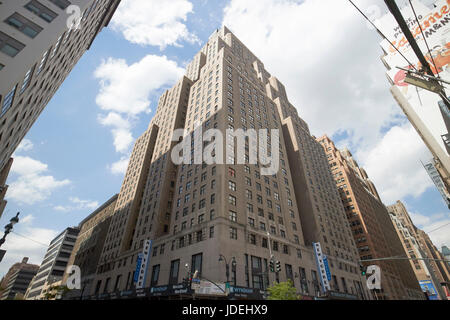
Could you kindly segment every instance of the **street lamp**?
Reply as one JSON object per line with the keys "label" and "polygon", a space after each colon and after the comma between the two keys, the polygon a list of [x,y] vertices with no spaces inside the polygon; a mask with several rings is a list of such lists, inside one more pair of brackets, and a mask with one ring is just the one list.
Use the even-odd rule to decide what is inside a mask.
{"label": "street lamp", "polygon": [[[226,275],[227,283],[229,283],[229,274],[230,276],[229,268],[229,264],[226,259],[221,253],[219,256],[219,260],[217,261],[221,262],[223,261],[225,262],[226,270]],[[233,256],[231,260],[232,270],[233,273],[237,272],[236,271],[236,260],[234,256]],[[236,277],[234,277],[234,285],[236,285]]]}
{"label": "street lamp", "polygon": [[18,215],[19,217],[20,212],[18,212],[15,217],[14,217],[10,219],[10,223],[5,226],[5,229],[3,237],[0,240],[0,246],[4,244],[7,235],[13,230],[13,226],[20,221]]}

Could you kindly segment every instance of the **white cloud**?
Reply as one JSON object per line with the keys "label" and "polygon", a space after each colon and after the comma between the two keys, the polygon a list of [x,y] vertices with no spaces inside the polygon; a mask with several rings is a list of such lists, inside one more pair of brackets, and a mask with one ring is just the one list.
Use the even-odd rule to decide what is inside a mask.
{"label": "white cloud", "polygon": [[110,169],[113,174],[122,175],[124,175],[128,166],[129,158],[125,157],[120,160],[116,162],[111,165]]}
{"label": "white cloud", "polygon": [[24,217],[20,218],[20,223],[23,224],[31,224],[34,219],[34,216],[30,214]]}
{"label": "white cloud", "polygon": [[[132,130],[140,114],[145,113],[147,114],[151,112],[150,105],[150,97],[156,96],[157,90],[172,85],[184,75],[184,69],[179,67],[175,61],[169,60],[166,56],[148,55],[141,60],[133,64],[128,65],[126,61],[122,59],[116,59],[110,58],[102,63],[95,71],[95,77],[100,81],[100,91],[97,96],[96,101],[100,108],[107,113],[99,115],[98,120],[102,125],[110,127],[114,140],[115,151],[128,157],[133,140]],[[113,173],[121,173],[125,165],[122,158],[120,161],[112,165],[111,169]]]}
{"label": "white cloud", "polygon": [[[426,150],[418,139],[413,130],[404,126],[404,116],[401,110],[389,92],[389,85],[385,75],[386,70],[380,59],[382,51],[379,45],[381,39],[376,32],[368,28],[365,20],[347,1],[325,0],[307,0],[303,1],[285,0],[232,0],[225,9],[223,23],[264,63],[267,70],[284,84],[291,102],[298,110],[299,114],[309,125],[312,133],[317,136],[324,135],[344,137],[346,146],[355,153],[355,157],[367,170],[385,200],[395,200],[410,194],[418,196],[431,184],[420,164],[420,155]],[[380,1],[356,1],[363,10],[368,8],[372,4]],[[391,139],[402,138],[396,145]],[[376,162],[380,163],[380,167],[376,168]],[[409,150],[404,144],[414,149]]]}
{"label": "white cloud", "polygon": [[15,151],[16,152],[27,151],[29,151],[34,148],[32,147],[34,146],[32,142],[28,139],[23,139]]}
{"label": "white cloud", "polygon": [[111,23],[113,29],[122,33],[126,40],[136,44],[145,45],[159,46],[162,51],[168,45],[180,46],[180,41],[186,41],[190,43],[200,42],[196,35],[189,32],[185,23],[187,19],[187,15],[193,12],[193,6],[191,2],[186,0],[172,0],[168,1],[154,0],[123,0],[116,12]]}
{"label": "white cloud", "polygon": [[408,122],[401,126],[394,126],[375,144],[370,149],[360,150],[358,154],[370,178],[375,184],[382,199],[386,203],[392,203],[409,195],[416,197],[420,196],[427,188],[432,186],[432,182],[421,164],[420,160],[427,160],[431,158],[431,155],[413,127]]}
{"label": "white cloud", "polygon": [[[7,251],[3,260],[0,264],[0,276],[6,274],[8,270],[14,263],[21,262],[24,257],[29,257],[28,263],[40,265],[48,247],[47,247],[50,242],[59,232],[51,229],[33,227],[32,222],[34,220],[34,216],[29,215],[20,219],[20,223],[15,226],[13,232],[9,234],[4,245],[1,247]],[[19,234],[14,234],[15,230]]]}
{"label": "white cloud", "polygon": [[53,209],[57,211],[67,212],[79,210],[84,210],[88,209],[91,210],[95,210],[99,205],[98,201],[84,200],[80,199],[77,197],[70,197],[69,200],[71,204],[71,205],[62,206],[62,205],[55,206]]}
{"label": "white cloud", "polygon": [[122,116],[114,112],[111,112],[106,116],[99,115],[99,122],[105,126],[110,126],[114,128],[111,131],[114,138],[114,145],[117,152],[127,152],[129,148],[133,141],[131,130],[131,123],[127,120],[122,118]]}
{"label": "white cloud", "polygon": [[419,213],[409,212],[411,218],[414,224],[419,228],[425,231],[429,236],[435,246],[439,249],[444,245],[450,246],[450,218],[447,213],[436,214],[428,216],[423,215]]}
{"label": "white cloud", "polygon": [[10,186],[7,193],[7,198],[12,199],[20,203],[24,203],[30,205],[47,199],[55,190],[71,183],[69,179],[59,180],[55,179],[52,175],[46,175],[48,169],[48,165],[29,157],[16,156],[10,172],[18,175],[17,179],[10,183]]}

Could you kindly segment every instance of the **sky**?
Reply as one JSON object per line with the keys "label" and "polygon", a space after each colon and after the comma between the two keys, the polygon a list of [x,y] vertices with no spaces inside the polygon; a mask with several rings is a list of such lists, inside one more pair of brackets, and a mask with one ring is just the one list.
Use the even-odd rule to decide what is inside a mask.
{"label": "sky", "polygon": [[[20,210],[20,220],[2,248],[8,250],[0,266],[0,277],[5,274],[11,265],[26,256],[30,258],[30,263],[40,264],[50,241],[67,227],[76,225],[99,206],[119,191],[134,141],[144,132],[155,112],[159,96],[183,75],[186,66],[217,28],[226,25],[264,64],[266,69],[284,84],[291,102],[316,136],[326,134],[333,139],[339,148],[348,147],[375,184],[384,203],[388,205],[400,200],[406,205],[416,225],[426,231],[431,231],[450,222],[449,210],[419,161],[430,161],[431,155],[390,94],[384,66],[381,61],[380,37],[347,0],[226,0],[123,0],[109,26],[102,31],[51,100],[14,154],[15,160],[8,179],[7,206],[0,221],[2,227]],[[387,12],[383,0],[354,0],[356,4],[373,20]],[[436,246],[450,245],[450,225],[429,233]]]}

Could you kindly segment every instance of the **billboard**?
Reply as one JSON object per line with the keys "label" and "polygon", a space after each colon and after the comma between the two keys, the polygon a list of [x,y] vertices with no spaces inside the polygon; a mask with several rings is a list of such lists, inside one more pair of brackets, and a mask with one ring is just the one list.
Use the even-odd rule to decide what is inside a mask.
{"label": "billboard", "polygon": [[429,298],[429,300],[439,300],[439,298],[436,289],[433,284],[431,280],[423,280],[419,281],[420,286],[423,292],[426,292]]}
{"label": "billboard", "polygon": [[[422,52],[429,63],[435,76],[439,75],[443,80],[450,80],[450,0],[439,0],[435,2],[435,6],[432,10],[417,0],[411,0],[419,21],[420,27],[417,23],[414,13],[409,5],[402,8],[401,12]],[[414,112],[423,123],[437,145],[440,154],[449,156],[442,137],[448,133],[445,118],[448,118],[448,113],[444,115],[438,105],[441,100],[438,94],[420,88],[405,82],[406,72],[397,68],[413,69],[408,63],[387,40],[383,39],[380,44],[386,54],[383,59],[388,68],[387,75],[392,84],[397,87],[403,96],[413,108],[406,113],[417,129],[418,125],[412,120],[413,116],[407,113]],[[393,16],[389,13],[374,22],[377,27],[408,60],[417,70],[421,70],[421,65]],[[428,52],[427,46],[422,35],[422,31],[430,49],[431,56]]]}
{"label": "billboard", "polygon": [[136,288],[139,289],[143,288],[145,284],[148,270],[148,266],[150,262],[150,256],[152,245],[152,240],[145,240],[142,252],[138,255],[136,268],[134,281],[136,284]]}
{"label": "billboard", "polygon": [[316,262],[320,276],[321,283],[323,288],[324,292],[330,291],[331,289],[329,282],[331,279],[331,275],[329,271],[328,262],[328,261],[325,255],[323,255],[320,243],[318,242],[316,243],[312,243],[316,259]]}

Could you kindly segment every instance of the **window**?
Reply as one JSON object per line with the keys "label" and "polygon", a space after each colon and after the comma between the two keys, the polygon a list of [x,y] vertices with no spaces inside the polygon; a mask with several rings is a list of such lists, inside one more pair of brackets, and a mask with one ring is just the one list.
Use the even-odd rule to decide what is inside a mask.
{"label": "window", "polygon": [[15,39],[0,31],[0,51],[7,55],[11,57],[14,57],[26,46]]}
{"label": "window", "polygon": [[262,247],[264,248],[268,248],[268,239],[266,238],[262,238]]}
{"label": "window", "polygon": [[32,74],[33,74],[34,68],[33,66],[26,74],[19,94],[22,94],[27,88],[30,82]]}
{"label": "window", "polygon": [[107,293],[109,289],[109,285],[111,278],[108,277],[106,280],[105,285],[103,292],[103,293]]}
{"label": "window", "polygon": [[196,272],[194,271],[198,271],[199,275],[201,275],[202,269],[202,253],[200,253],[192,256],[191,271],[193,275]]}
{"label": "window", "polygon": [[2,116],[11,106],[12,105],[16,90],[17,86],[17,84],[4,98],[2,107],[0,116]]}
{"label": "window", "polygon": [[229,176],[233,177],[237,176],[235,174],[235,170],[231,168],[228,168],[228,170]]}
{"label": "window", "polygon": [[236,191],[236,183],[230,180],[228,184],[229,185],[229,189],[233,191]]}
{"label": "window", "polygon": [[232,206],[236,206],[236,197],[235,197],[231,195],[229,195],[229,204],[234,205]]}
{"label": "window", "polygon": [[230,239],[234,239],[237,240],[237,228],[231,227],[230,228]]}
{"label": "window", "polygon": [[276,233],[276,228],[274,226],[270,226],[270,233],[275,235]]}
{"label": "window", "polygon": [[51,22],[56,18],[57,14],[48,8],[37,1],[33,0],[24,6],[27,9],[47,22]]}
{"label": "window", "polygon": [[169,280],[169,284],[178,284],[178,277],[179,271],[180,261],[179,259],[171,262],[170,273]]}
{"label": "window", "polygon": [[212,238],[214,237],[214,226],[210,227],[209,237]]}
{"label": "window", "polygon": [[157,285],[159,276],[160,268],[160,264],[153,266],[151,280],[151,286],[153,287]]}
{"label": "window", "polygon": [[47,59],[48,53],[48,49],[43,55],[39,66],[37,71],[37,75],[39,75],[43,68]]}
{"label": "window", "polygon": [[39,26],[21,15],[17,13],[15,13],[8,18],[7,18],[5,22],[16,29],[23,33],[31,38],[35,38],[37,34],[38,34],[44,29]]}
{"label": "window", "polygon": [[235,222],[237,222],[237,213],[234,211],[230,210],[229,213],[229,220]]}
{"label": "window", "polygon": [[292,266],[288,264],[286,264],[285,267],[286,274],[286,278],[290,280],[294,283],[294,279],[292,270]]}
{"label": "window", "polygon": [[249,237],[249,242],[254,245],[256,245],[256,235],[254,234],[250,234]]}
{"label": "window", "polygon": [[60,8],[60,9],[65,10],[70,4],[71,3],[67,0],[48,0],[51,2]]}

